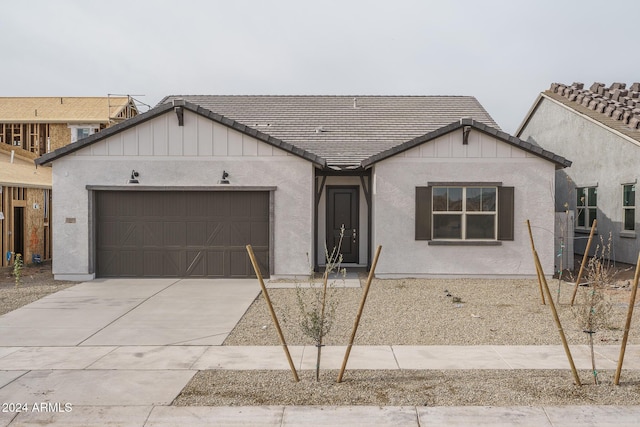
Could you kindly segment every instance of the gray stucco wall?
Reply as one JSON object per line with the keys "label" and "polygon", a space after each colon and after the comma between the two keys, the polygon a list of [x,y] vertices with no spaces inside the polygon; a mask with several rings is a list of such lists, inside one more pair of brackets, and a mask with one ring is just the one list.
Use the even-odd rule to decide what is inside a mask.
{"label": "gray stucco wall", "polygon": [[[530,220],[538,252],[546,275],[552,275],[554,266],[553,242],[554,214],[553,186],[555,165],[536,156],[529,155],[517,148],[476,131],[470,131],[468,147],[462,144],[462,131],[460,130],[383,161],[375,165],[374,198],[374,246],[380,244],[383,248],[376,272],[379,277],[409,276],[456,277],[536,276],[525,220]],[[431,182],[500,182],[505,186],[514,186],[515,230],[515,241],[505,241],[496,246],[451,246],[429,245],[427,241],[415,240],[415,186],[425,186]]]}
{"label": "gray stucco wall", "polygon": [[271,275],[292,274],[303,275],[309,273],[307,253],[311,253],[313,237],[313,165],[309,162],[189,112],[184,113],[184,127],[179,127],[175,115],[169,113],[54,161],[53,166],[53,213],[53,242],[54,248],[53,271],[57,279],[86,280],[93,278],[90,196],[87,186],[132,186],[126,183],[133,169],[139,172],[140,186],[170,187],[193,186],[215,186],[226,169],[232,186],[274,186],[272,253],[274,268]]}
{"label": "gray stucco wall", "polygon": [[[572,166],[558,172],[556,182],[556,209],[563,212],[565,201],[571,210],[576,210],[576,187],[597,186],[598,209],[597,218],[598,240],[593,245],[600,242],[600,236],[607,242],[611,233],[612,240],[612,257],[620,262],[635,264],[640,250],[640,243],[636,235],[640,227],[637,207],[640,201],[636,194],[636,211],[635,232],[623,232],[622,185],[636,183],[640,172],[640,145],[608,129],[554,101],[543,97],[528,122],[520,132],[520,138],[526,140],[567,158],[573,162]],[[576,229],[575,242],[575,252],[583,255],[589,231]]]}

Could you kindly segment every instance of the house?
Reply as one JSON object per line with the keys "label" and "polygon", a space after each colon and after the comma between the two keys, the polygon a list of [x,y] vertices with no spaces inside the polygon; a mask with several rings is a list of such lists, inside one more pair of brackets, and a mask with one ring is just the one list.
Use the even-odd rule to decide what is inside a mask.
{"label": "house", "polygon": [[535,276],[525,219],[531,219],[543,266],[553,266],[553,234],[538,231],[554,222],[553,188],[556,170],[571,165],[566,159],[502,132],[474,97],[461,96],[167,96],[152,110],[38,158],[36,164],[53,166],[54,191],[66,198],[54,197],[54,273],[57,279],[86,280],[96,277],[186,277],[246,277],[254,275],[244,245],[252,244],[264,275],[275,277],[303,276],[325,263],[325,241],[330,250],[340,242],[345,267],[369,267],[376,245],[384,246],[376,271],[378,277]]}
{"label": "house", "polygon": [[557,171],[555,191],[557,212],[567,209],[575,212],[575,227],[574,246],[577,253],[584,253],[593,219],[597,219],[597,241],[591,246],[591,256],[601,237],[606,245],[611,235],[611,258],[619,262],[635,264],[640,250],[640,240],[636,237],[640,227],[636,206],[636,188],[640,171],[640,83],[634,83],[628,87],[623,83],[614,83],[608,87],[602,83],[595,83],[587,89],[582,83],[564,84],[553,83],[550,88],[539,95],[516,133],[518,137],[528,142],[572,159],[573,163],[570,168]]}
{"label": "house", "polygon": [[0,97],[0,180],[2,196],[0,223],[0,266],[11,265],[14,253],[21,253],[26,263],[38,259],[43,260],[51,258],[51,230],[49,226],[51,189],[51,170],[36,168],[32,161],[39,156],[69,144],[136,115],[138,111],[131,97],[111,96],[103,97]]}
{"label": "house", "polygon": [[21,254],[25,263],[50,258],[50,243],[51,235],[49,225],[50,217],[52,173],[50,168],[36,168],[32,159],[20,156],[14,153],[10,154],[0,150],[0,247],[2,251],[2,259],[0,265],[4,266],[12,263],[14,258],[12,252]]}

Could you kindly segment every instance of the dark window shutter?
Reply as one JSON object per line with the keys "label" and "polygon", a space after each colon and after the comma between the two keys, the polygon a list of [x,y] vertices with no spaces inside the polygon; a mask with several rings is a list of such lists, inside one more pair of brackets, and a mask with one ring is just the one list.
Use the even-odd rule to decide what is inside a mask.
{"label": "dark window shutter", "polygon": [[432,213],[431,209],[432,195],[432,187],[416,187],[415,232],[415,240],[431,240],[431,217]]}
{"label": "dark window shutter", "polygon": [[498,240],[514,240],[514,187],[498,187]]}

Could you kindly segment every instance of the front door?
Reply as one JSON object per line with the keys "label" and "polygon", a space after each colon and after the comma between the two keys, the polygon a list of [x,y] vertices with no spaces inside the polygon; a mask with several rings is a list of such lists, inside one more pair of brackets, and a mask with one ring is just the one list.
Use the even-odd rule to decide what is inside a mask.
{"label": "front door", "polygon": [[327,233],[326,240],[329,253],[339,245],[340,239],[341,228],[344,227],[344,234],[341,246],[341,252],[343,256],[343,263],[359,263],[359,226],[358,222],[359,216],[359,187],[355,186],[327,186],[327,222],[326,227]]}

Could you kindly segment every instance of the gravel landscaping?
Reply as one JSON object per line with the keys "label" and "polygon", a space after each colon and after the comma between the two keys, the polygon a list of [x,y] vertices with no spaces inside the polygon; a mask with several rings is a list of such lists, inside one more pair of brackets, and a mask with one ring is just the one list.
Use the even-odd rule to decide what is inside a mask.
{"label": "gravel landscaping", "polygon": [[[322,369],[320,382],[315,381],[315,371],[299,371],[300,382],[294,382],[290,371],[241,371],[211,370],[198,372],[172,404],[184,406],[309,405],[451,406],[464,405],[608,405],[623,404],[640,405],[640,371],[623,370],[621,386],[612,386],[613,371],[599,371],[600,385],[594,385],[591,371],[580,371],[582,387],[574,386],[570,370],[347,370],[342,383],[335,383],[338,371]],[[419,279],[375,280],[372,285],[354,345],[560,345],[561,341],[547,305],[541,305],[537,280]],[[54,292],[72,286],[75,282],[53,281],[50,264],[25,267],[20,284],[17,288],[10,268],[0,269],[0,314],[6,313]],[[280,345],[263,297],[259,295],[223,345]],[[363,289],[336,287],[329,299],[337,303],[334,326],[325,340],[325,345],[345,345],[348,341]],[[613,306],[608,328],[595,334],[596,345],[619,345],[629,300],[631,275],[627,272],[615,285],[608,287],[606,293]],[[313,344],[300,332],[298,299],[295,288],[269,290],[288,344],[293,345]],[[571,283],[560,284],[560,304],[556,305],[570,344],[586,344],[586,335],[579,326],[568,303],[573,289]],[[637,304],[628,344],[640,344],[639,309]],[[549,282],[555,300],[558,288],[557,279]],[[579,294],[587,293],[589,288],[580,286]]]}
{"label": "gravel landscaping", "polygon": [[[337,371],[321,371],[321,382],[315,382],[315,371],[299,371],[300,382],[294,382],[289,371],[232,371],[212,370],[199,372],[175,400],[174,405],[412,405],[447,406],[470,405],[543,405],[640,404],[640,371],[623,371],[621,386],[612,386],[613,371],[599,371],[600,384],[595,386],[591,371],[580,371],[582,387],[574,386],[571,371],[561,370],[463,370],[393,371],[347,370],[342,384],[336,383]],[[561,345],[561,340],[547,304],[542,306],[537,280],[419,279],[374,280],[361,320],[355,345]],[[224,345],[280,345],[264,299],[260,294],[227,339]],[[324,341],[326,345],[344,345],[348,342],[363,290],[359,288],[334,288],[331,298],[338,302],[335,323]],[[284,335],[289,345],[314,344],[302,334],[298,325],[301,319],[295,289],[271,289],[269,294],[280,319]],[[619,345],[630,295],[628,275],[605,291],[613,306],[609,328],[596,334],[596,344]],[[572,344],[587,344],[587,336],[578,325],[569,305],[573,285],[563,282],[560,286],[560,304],[556,304],[568,341]],[[637,318],[632,325],[629,344],[640,343]],[[558,280],[549,282],[555,300],[557,296]],[[590,290],[586,287],[579,287],[579,296]]]}

